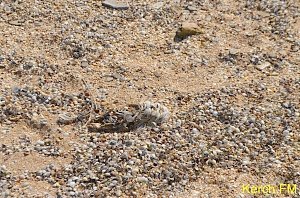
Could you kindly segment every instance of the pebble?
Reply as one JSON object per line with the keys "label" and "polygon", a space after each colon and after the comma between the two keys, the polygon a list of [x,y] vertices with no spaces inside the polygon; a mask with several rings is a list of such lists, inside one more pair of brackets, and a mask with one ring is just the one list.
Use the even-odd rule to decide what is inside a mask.
{"label": "pebble", "polygon": [[137,182],[148,183],[148,179],[145,177],[137,177]]}
{"label": "pebble", "polygon": [[41,146],[45,144],[45,142],[41,140],[38,140],[36,143],[36,144],[41,145]]}
{"label": "pebble", "polygon": [[196,198],[196,197],[200,197],[201,196],[201,192],[200,192],[196,190],[192,190],[191,193],[191,197]]}
{"label": "pebble", "polygon": [[263,71],[271,66],[271,63],[267,62],[265,62],[261,64],[255,66],[256,68],[257,69],[261,71]]}
{"label": "pebble", "polygon": [[121,195],[122,197],[122,191],[118,190],[116,192],[116,196],[120,197]]}
{"label": "pebble", "polygon": [[160,9],[164,6],[164,2],[158,2],[153,4],[152,3],[152,8],[156,10]]}
{"label": "pebble", "polygon": [[193,12],[197,11],[197,8],[193,6],[187,6],[187,8],[185,8],[191,12]]}
{"label": "pebble", "polygon": [[69,187],[74,188],[76,184],[74,181],[70,181],[69,183],[68,181],[68,186],[71,186]]}
{"label": "pebble", "polygon": [[86,59],[82,59],[84,60],[81,60],[81,67],[83,68],[87,68],[89,65],[88,61]]}
{"label": "pebble", "polygon": [[120,10],[125,10],[129,8],[129,7],[126,3],[122,3],[115,0],[106,0],[102,2],[102,5],[106,7],[115,9]]}

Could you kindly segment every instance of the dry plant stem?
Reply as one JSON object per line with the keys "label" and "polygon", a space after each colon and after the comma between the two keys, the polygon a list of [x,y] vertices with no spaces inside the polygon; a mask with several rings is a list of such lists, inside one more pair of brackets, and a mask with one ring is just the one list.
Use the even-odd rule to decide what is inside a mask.
{"label": "dry plant stem", "polygon": [[85,86],[85,88],[88,92],[91,98],[91,108],[89,113],[89,117],[87,121],[84,125],[84,127],[85,127],[92,122],[93,116],[93,114],[96,108],[95,105],[94,101],[95,102],[93,95],[92,95],[88,86],[85,80],[83,78],[82,80]]}

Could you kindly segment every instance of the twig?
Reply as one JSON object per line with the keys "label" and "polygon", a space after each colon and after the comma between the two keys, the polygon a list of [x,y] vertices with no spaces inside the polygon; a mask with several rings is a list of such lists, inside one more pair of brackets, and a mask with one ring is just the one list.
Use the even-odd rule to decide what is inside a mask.
{"label": "twig", "polygon": [[89,124],[91,123],[93,115],[94,110],[95,112],[96,107],[94,101],[95,101],[92,94],[91,93],[89,88],[85,80],[83,78],[82,80],[85,86],[86,90],[88,90],[88,92],[90,96],[91,104],[91,108],[89,113],[89,117],[87,121],[84,125],[85,128],[88,124]]}

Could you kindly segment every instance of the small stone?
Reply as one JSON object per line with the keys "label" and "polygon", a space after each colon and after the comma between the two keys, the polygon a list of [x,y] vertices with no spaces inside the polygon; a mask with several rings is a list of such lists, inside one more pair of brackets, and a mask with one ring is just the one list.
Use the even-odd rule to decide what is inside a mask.
{"label": "small stone", "polygon": [[197,8],[193,6],[187,6],[187,10],[189,10],[191,12],[197,11]]}
{"label": "small stone", "polygon": [[164,123],[161,125],[161,129],[164,131],[166,131],[170,129],[170,126],[168,124]]}
{"label": "small stone", "polygon": [[120,197],[122,194],[123,193],[119,190],[116,191],[116,196]]}
{"label": "small stone", "polygon": [[202,197],[200,196],[201,194],[202,193],[196,190],[192,190],[191,193],[191,197],[197,198],[195,197]]}
{"label": "small stone", "polygon": [[229,128],[227,130],[228,133],[237,132],[238,132],[237,128],[233,126],[229,126]]}
{"label": "small stone", "polygon": [[156,127],[152,129],[156,132],[159,132],[160,130],[160,129]]}
{"label": "small stone", "polygon": [[182,121],[181,120],[177,120],[175,124],[175,128],[177,128],[181,126],[182,125]]}
{"label": "small stone", "polygon": [[126,140],[125,143],[126,146],[129,147],[133,145],[133,141],[131,140]]}
{"label": "small stone", "polygon": [[74,181],[71,181],[67,184],[71,187],[74,188],[76,184]]}
{"label": "small stone", "polygon": [[157,10],[163,7],[164,3],[165,2],[156,2],[158,3],[154,3],[152,6],[152,8]]}
{"label": "small stone", "polygon": [[29,70],[35,66],[36,65],[32,62],[27,62],[21,67],[25,70]]}
{"label": "small stone", "polygon": [[148,179],[145,177],[137,177],[137,182],[146,183],[148,183]]}
{"label": "small stone", "polygon": [[209,159],[208,159],[206,163],[207,163],[207,165],[215,166],[217,164],[216,160],[212,159],[213,160]]}
{"label": "small stone", "polygon": [[193,128],[191,131],[192,134],[194,135],[198,135],[199,134],[199,130],[197,128]]}
{"label": "small stone", "polygon": [[53,184],[53,187],[57,188],[61,186],[60,185],[59,182],[55,182],[57,183]]}
{"label": "small stone", "polygon": [[246,166],[250,164],[250,159],[251,158],[247,157],[243,159],[242,164]]}
{"label": "small stone", "polygon": [[229,52],[230,55],[238,55],[238,50],[236,49],[230,49]]}
{"label": "small stone", "polygon": [[283,136],[286,137],[290,136],[289,135],[289,131],[288,130],[284,130],[283,132]]}
{"label": "small stone", "polygon": [[81,62],[81,67],[83,68],[87,68],[89,65],[88,61],[85,59],[84,58]]}
{"label": "small stone", "polygon": [[129,8],[129,7],[126,3],[122,3],[115,0],[104,0],[106,1],[102,2],[102,5],[109,8],[120,10],[125,10]]}
{"label": "small stone", "polygon": [[38,140],[36,143],[36,144],[41,145],[41,146],[45,144],[45,142],[41,140]]}
{"label": "small stone", "polygon": [[271,63],[267,62],[265,62],[259,65],[256,65],[256,69],[260,70],[261,71],[262,71],[271,66]]}
{"label": "small stone", "polygon": [[281,105],[285,108],[290,108],[290,103],[289,102],[285,102]]}
{"label": "small stone", "polygon": [[105,76],[105,80],[106,82],[110,82],[114,80],[114,78],[110,76],[107,76],[106,78]]}
{"label": "small stone", "polygon": [[110,143],[109,144],[113,146],[117,144],[117,141],[116,140],[112,140],[108,142]]}
{"label": "small stone", "polygon": [[213,111],[212,113],[214,117],[217,117],[218,116],[218,112],[217,111]]}

